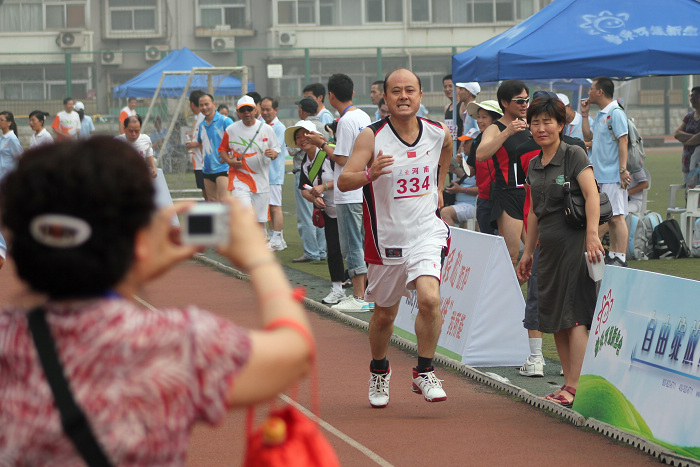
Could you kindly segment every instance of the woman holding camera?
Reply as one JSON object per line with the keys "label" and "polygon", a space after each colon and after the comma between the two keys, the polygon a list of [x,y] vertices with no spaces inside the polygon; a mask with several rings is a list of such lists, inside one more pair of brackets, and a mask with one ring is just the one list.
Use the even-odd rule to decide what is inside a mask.
{"label": "woman holding camera", "polygon": [[306,372],[311,358],[313,343],[306,317],[273,253],[267,250],[252,212],[230,197],[230,239],[218,250],[236,266],[249,272],[264,331],[247,330],[194,306],[153,311],[140,306],[134,297],[146,284],[193,255],[197,247],[182,245],[170,222],[176,208],[155,212],[153,184],[147,167],[132,146],[110,137],[97,136],[85,141],[40,146],[26,152],[15,169],[0,184],[0,210],[19,278],[29,286],[33,303],[8,304],[0,312],[0,465],[79,465],[82,460],[62,426],[61,419],[29,330],[35,318],[45,318],[73,398],[84,414],[96,442],[112,465],[184,465],[190,430],[195,422],[218,423],[228,408],[249,405],[272,398]]}
{"label": "woman holding camera", "polygon": [[[596,302],[596,286],[587,271],[585,252],[595,264],[603,259],[604,251],[598,236],[598,226],[600,214],[600,200],[592,167],[583,148],[560,141],[566,120],[565,105],[557,97],[539,97],[532,102],[527,112],[527,120],[536,143],[542,148],[540,154],[531,160],[526,181],[530,185],[532,205],[528,220],[525,248],[516,272],[521,281],[528,281],[533,263],[533,253],[538,242],[540,246],[538,269],[538,309],[539,331],[553,334],[564,374],[565,384],[546,398],[567,407],[571,407],[574,400]],[[584,197],[587,223],[586,229],[579,230],[569,227],[565,222],[563,186],[566,174],[574,190],[579,187]],[[568,165],[568,174],[563,172]]]}

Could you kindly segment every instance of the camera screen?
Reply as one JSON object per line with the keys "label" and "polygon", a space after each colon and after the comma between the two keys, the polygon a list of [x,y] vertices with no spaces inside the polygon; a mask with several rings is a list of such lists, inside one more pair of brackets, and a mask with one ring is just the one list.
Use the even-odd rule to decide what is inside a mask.
{"label": "camera screen", "polygon": [[188,233],[192,235],[205,234],[213,234],[213,224],[214,216],[210,214],[205,215],[190,215],[188,219]]}

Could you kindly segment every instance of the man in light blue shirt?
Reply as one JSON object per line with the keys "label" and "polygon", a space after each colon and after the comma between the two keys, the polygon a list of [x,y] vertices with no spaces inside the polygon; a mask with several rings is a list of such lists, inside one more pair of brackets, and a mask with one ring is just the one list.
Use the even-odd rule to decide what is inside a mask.
{"label": "man in light blue shirt", "polygon": [[[593,167],[595,176],[600,185],[601,192],[607,193],[612,206],[613,218],[599,230],[599,236],[604,235],[606,228],[609,228],[610,238],[610,253],[605,259],[606,264],[621,266],[628,266],[625,257],[628,234],[625,218],[628,212],[628,198],[627,189],[632,179],[627,169],[628,127],[625,113],[613,98],[614,84],[610,78],[600,77],[594,79],[589,92],[589,97],[581,103],[582,130],[585,141],[593,141],[589,156]],[[591,103],[600,108],[591,129],[588,119]],[[612,135],[608,125],[608,120],[612,125]]]}
{"label": "man in light blue shirt", "polygon": [[320,83],[313,83],[306,86],[303,91],[303,97],[311,97],[315,99],[318,105],[317,116],[320,121],[325,125],[331,124],[334,120],[332,113],[324,106],[324,99],[326,94],[326,90],[324,85]]}
{"label": "man in light blue shirt", "polygon": [[219,154],[219,146],[223,138],[223,134],[228,126],[233,124],[233,120],[218,113],[212,95],[204,94],[199,99],[199,109],[205,118],[200,125],[197,141],[200,145],[204,155],[203,174],[206,193],[208,201],[222,201],[228,194],[229,176],[228,178],[229,165],[221,160]]}
{"label": "man in light blue shirt", "polygon": [[285,126],[277,117],[279,107],[279,103],[276,99],[269,97],[264,97],[261,102],[261,114],[265,122],[274,130],[281,147],[278,157],[273,160],[270,164],[269,172],[270,194],[269,208],[270,214],[270,224],[271,236],[268,244],[268,248],[275,251],[281,251],[287,248],[287,244],[284,240],[282,231],[283,227],[282,190],[282,186],[284,182],[286,158],[288,154],[285,142],[284,134],[286,130]]}

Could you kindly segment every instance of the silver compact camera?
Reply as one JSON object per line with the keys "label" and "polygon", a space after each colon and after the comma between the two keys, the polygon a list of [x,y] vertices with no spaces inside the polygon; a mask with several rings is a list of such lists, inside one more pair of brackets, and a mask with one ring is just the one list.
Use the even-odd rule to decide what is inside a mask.
{"label": "silver compact camera", "polygon": [[198,203],[182,215],[182,224],[181,239],[184,244],[203,246],[221,246],[229,243],[230,226],[229,222],[230,216],[230,211],[227,205],[216,203]]}

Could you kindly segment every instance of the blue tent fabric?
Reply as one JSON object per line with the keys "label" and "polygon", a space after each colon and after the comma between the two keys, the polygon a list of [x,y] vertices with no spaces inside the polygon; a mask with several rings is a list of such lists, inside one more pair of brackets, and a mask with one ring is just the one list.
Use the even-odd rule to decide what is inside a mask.
{"label": "blue tent fabric", "polygon": [[574,0],[555,0],[536,14],[501,34],[469,50],[453,56],[452,73],[455,82],[519,79],[592,78],[598,76],[608,76],[612,78],[627,78],[657,75],[683,75],[700,73],[700,33],[698,29],[700,14],[700,1],[696,0]]}
{"label": "blue tent fabric", "polygon": [[[153,97],[164,71],[188,71],[196,67],[212,67],[212,65],[201,58],[184,46],[182,49],[172,51],[164,58],[137,76],[113,89],[113,97],[117,98],[134,97]],[[241,94],[241,80],[229,75],[225,77],[219,76],[214,76],[215,95],[233,96]],[[160,97],[180,97],[188,79],[188,75],[174,75],[167,78],[160,93]],[[200,89],[206,92],[207,88],[207,75],[195,75],[192,80],[190,90]],[[254,84],[249,82],[248,91],[254,90]]]}

